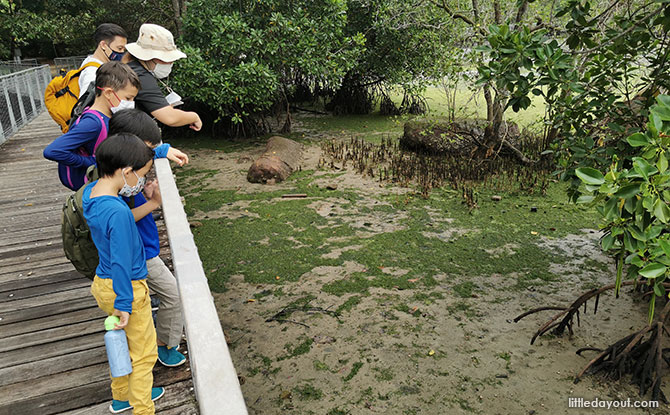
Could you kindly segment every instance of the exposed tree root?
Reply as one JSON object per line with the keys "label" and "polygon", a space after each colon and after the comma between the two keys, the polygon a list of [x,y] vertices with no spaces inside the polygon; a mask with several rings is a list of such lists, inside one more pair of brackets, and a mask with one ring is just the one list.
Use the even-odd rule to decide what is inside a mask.
{"label": "exposed tree root", "polygon": [[[573,335],[573,321],[576,316],[578,327],[580,324],[580,308],[584,306],[584,314],[587,310],[587,301],[595,296],[594,315],[597,311],[600,294],[606,291],[616,288],[616,284],[611,284],[600,288],[590,290],[583,294],[578,298],[568,307],[562,307],[548,306],[536,308],[528,311],[516,317],[513,322],[517,322],[527,316],[541,311],[552,310],[561,310],[536,331],[531,340],[531,346],[537,338],[553,329],[553,334],[561,336],[567,327],[570,335]],[[640,283],[639,281],[623,281],[621,287],[625,286],[634,285]],[[562,317],[561,321],[557,321]]]}
{"label": "exposed tree root", "polygon": [[[576,353],[581,356],[583,352],[592,351],[599,353],[583,369],[575,378],[574,382],[578,383],[583,376],[603,372],[607,376],[618,379],[627,374],[631,374],[631,383],[638,386],[641,396],[651,390],[651,399],[669,403],[661,388],[661,382],[667,368],[670,364],[670,348],[663,348],[663,335],[670,336],[667,326],[670,309],[670,301],[668,301],[654,322],[640,330],[624,337],[604,349],[592,347],[579,348]],[[597,312],[599,297],[603,292],[616,288],[614,283],[603,287],[591,290],[583,294],[568,307],[545,306],[530,310],[516,317],[513,321],[517,322],[529,315],[548,310],[559,310],[559,312],[546,322],[536,331],[531,340],[531,345],[540,336],[552,330],[553,334],[562,335],[567,327],[570,335],[573,334],[573,323],[575,316],[579,325],[579,317],[581,308],[586,314],[587,306],[587,301],[595,297],[594,314]],[[639,285],[646,286],[642,280],[622,282],[621,286]],[[666,282],[664,286],[670,285]]]}
{"label": "exposed tree root", "polygon": [[[666,302],[665,306],[656,321],[642,329],[619,340],[608,347],[591,360],[576,377],[574,382],[578,383],[584,375],[604,372],[618,380],[624,375],[631,374],[631,382],[639,387],[640,395],[644,395],[651,390],[651,400],[661,400],[665,403],[669,403],[661,388],[662,379],[667,367],[670,363],[670,359],[666,354],[670,349],[663,349],[662,344],[663,335],[669,335],[666,327],[668,315],[670,311],[670,302]],[[579,349],[578,354],[588,349]]]}

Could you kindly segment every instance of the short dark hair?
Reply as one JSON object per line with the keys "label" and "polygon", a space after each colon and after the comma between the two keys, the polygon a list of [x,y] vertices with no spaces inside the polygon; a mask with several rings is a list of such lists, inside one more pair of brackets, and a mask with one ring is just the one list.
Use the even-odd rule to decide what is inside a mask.
{"label": "short dark hair", "polygon": [[159,145],[161,142],[161,130],[155,121],[146,113],[138,109],[125,109],[114,113],[109,122],[109,135],[127,133],[135,135],[144,141],[154,145]]}
{"label": "short dark hair", "polygon": [[102,94],[102,88],[109,87],[116,91],[117,91],[123,88],[129,83],[139,90],[141,87],[140,81],[136,73],[126,64],[116,61],[110,61],[102,65],[97,69],[96,74],[95,87],[96,85],[96,97]]}
{"label": "short dark hair", "polygon": [[122,37],[127,39],[128,35],[124,29],[120,26],[116,24],[112,23],[104,23],[99,25],[96,29],[94,34],[94,38],[96,46],[102,41],[112,42],[116,36]]}
{"label": "short dark hair", "polygon": [[111,136],[104,140],[95,153],[98,172],[100,177],[106,177],[113,176],[118,169],[129,167],[136,171],[144,167],[154,156],[153,150],[146,145],[141,139],[134,135],[125,133]]}

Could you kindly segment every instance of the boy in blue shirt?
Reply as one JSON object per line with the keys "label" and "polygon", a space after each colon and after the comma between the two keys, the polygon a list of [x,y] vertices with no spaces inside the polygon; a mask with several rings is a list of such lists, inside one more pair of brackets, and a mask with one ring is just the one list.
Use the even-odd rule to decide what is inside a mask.
{"label": "boy in blue shirt", "polygon": [[[154,181],[147,184],[144,191],[151,200],[147,201],[141,192],[134,197],[134,204],[133,215],[144,246],[148,275],[147,282],[149,287],[157,296],[160,302],[156,318],[156,327],[158,350],[158,361],[165,366],[173,367],[182,365],[186,360],[185,356],[177,351],[183,331],[183,321],[180,298],[175,278],[159,256],[160,250],[160,241],[157,227],[151,212],[161,205],[161,198],[157,183]],[[112,116],[109,126],[110,135],[127,133],[135,135],[145,142],[147,146],[154,148],[155,158],[166,157],[170,154],[170,159],[177,159],[180,166],[188,162],[188,157],[183,153],[167,144],[161,144],[161,131],[157,124],[149,115],[138,109],[121,110]],[[129,198],[123,198],[129,203]]]}
{"label": "boy in blue shirt", "polygon": [[155,413],[153,401],[164,394],[163,388],[152,388],[153,380],[152,370],[157,357],[156,336],[152,320],[144,247],[131,210],[119,195],[132,196],[141,192],[145,182],[145,177],[152,165],[153,151],[136,136],[126,134],[112,136],[103,142],[96,151],[96,157],[100,179],[89,184],[84,190],[82,202],[84,214],[99,254],[99,262],[91,290],[100,308],[108,314],[117,316],[121,319],[114,329],[125,329],[133,372],[126,376],[112,378],[111,386],[113,397],[110,412],[117,413],[133,407],[136,415],[151,415]]}
{"label": "boy in blue shirt", "polygon": [[94,154],[96,150],[107,137],[109,120],[113,113],[121,109],[134,107],[133,100],[140,88],[140,81],[134,71],[121,62],[112,61],[102,65],[97,71],[95,84],[96,88],[96,98],[94,104],[84,112],[68,132],[59,137],[46,147],[43,153],[45,158],[58,162],[59,177],[63,185],[75,191],[85,184],[87,167],[95,164]]}

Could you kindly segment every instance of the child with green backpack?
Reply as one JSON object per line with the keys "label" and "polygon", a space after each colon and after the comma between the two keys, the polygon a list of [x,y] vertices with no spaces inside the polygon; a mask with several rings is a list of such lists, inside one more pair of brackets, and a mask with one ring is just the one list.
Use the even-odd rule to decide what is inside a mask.
{"label": "child with green backpack", "polygon": [[[151,212],[160,206],[161,202],[160,193],[156,181],[146,184],[145,191],[148,201],[141,192],[135,196],[133,213],[137,227],[144,245],[148,274],[148,286],[157,296],[159,300],[158,311],[156,315],[156,326],[158,349],[158,361],[165,366],[174,367],[183,364],[186,359],[177,349],[183,332],[183,321],[179,294],[175,278],[159,256],[160,250],[160,241],[157,227]],[[181,159],[183,163],[188,163],[188,157],[183,153],[171,147],[167,144],[161,144],[161,132],[157,124],[149,115],[137,109],[120,111],[111,118],[110,125],[110,134],[130,133],[139,137],[150,147],[160,151],[156,151],[156,158],[170,151],[172,157]],[[126,201],[130,201],[127,195],[122,195]]]}
{"label": "child with green backpack", "polygon": [[112,378],[111,386],[113,398],[109,411],[116,413],[133,408],[136,415],[153,415],[155,411],[153,401],[164,395],[164,388],[153,388],[153,369],[157,356],[155,331],[152,323],[146,264],[143,244],[129,207],[120,199],[119,194],[132,194],[141,192],[146,175],[152,166],[153,152],[136,136],[127,134],[113,136],[103,142],[96,151],[100,179],[84,187],[82,199],[84,215],[100,258],[91,290],[99,307],[109,315],[115,315],[121,319],[114,329],[125,330],[132,367],[132,372],[128,375]]}
{"label": "child with green backpack", "polygon": [[[187,359],[177,350],[183,331],[183,322],[180,299],[175,278],[160,258],[160,242],[156,224],[151,213],[161,205],[161,196],[156,181],[145,184],[144,193],[132,195],[122,194],[123,199],[130,207],[143,243],[149,276],[147,281],[150,289],[155,293],[159,300],[159,306],[156,315],[156,326],[159,361],[164,365],[170,367],[180,366]],[[69,196],[63,208],[62,227],[63,242],[65,254],[79,272],[92,279],[98,265],[97,251],[89,235],[89,229],[81,212],[83,188]],[[161,142],[161,132],[155,121],[145,113],[136,109],[118,111],[111,119],[109,125],[110,134],[130,133],[141,138],[148,147],[154,149],[154,158],[168,158],[182,165],[188,162],[188,155]],[[89,170],[90,181],[97,179],[97,170]]]}

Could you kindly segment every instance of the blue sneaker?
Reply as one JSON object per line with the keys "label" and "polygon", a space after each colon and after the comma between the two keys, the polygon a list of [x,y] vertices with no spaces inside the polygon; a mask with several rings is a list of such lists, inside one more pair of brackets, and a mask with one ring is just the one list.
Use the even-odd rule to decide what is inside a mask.
{"label": "blue sneaker", "polygon": [[127,401],[113,400],[109,408],[110,413],[116,414],[132,409],[132,407],[129,403],[129,401]]}
{"label": "blue sneaker", "polygon": [[165,389],[162,387],[153,387],[152,390],[151,397],[152,401],[155,401],[162,397],[165,393]]}
{"label": "blue sneaker", "polygon": [[[132,407],[129,403],[129,401],[125,401],[113,400],[111,405],[110,405],[109,409],[111,413],[116,414],[132,409]],[[165,391],[164,387],[153,387],[151,393],[151,397],[152,401],[156,401],[164,395]]]}
{"label": "blue sneaker", "polygon": [[176,367],[181,365],[185,363],[186,359],[184,355],[178,352],[176,348],[169,348],[166,346],[158,346],[158,361],[163,365],[169,367]]}

